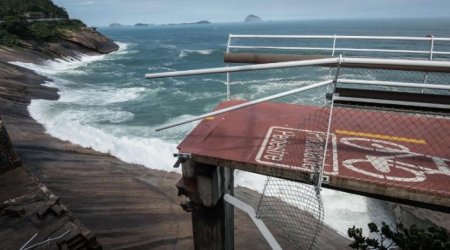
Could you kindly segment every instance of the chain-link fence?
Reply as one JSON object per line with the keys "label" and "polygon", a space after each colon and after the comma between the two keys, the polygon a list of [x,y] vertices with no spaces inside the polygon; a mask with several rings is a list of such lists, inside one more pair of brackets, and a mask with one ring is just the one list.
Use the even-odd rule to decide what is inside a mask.
{"label": "chain-link fence", "polygon": [[[242,72],[238,72],[230,74],[230,99],[239,99],[252,100],[287,91],[322,81],[334,79],[336,72],[335,67],[322,67],[309,66],[305,67],[300,67],[273,69]],[[314,105],[323,105],[325,95],[327,92],[328,87],[323,87],[295,95],[290,96],[279,99],[273,100],[275,102]]]}
{"label": "chain-link fence", "polygon": [[[320,192],[322,183],[341,190],[437,205],[448,207],[450,176],[450,119],[446,111],[450,105],[449,97],[450,73],[417,71],[417,67],[398,67],[393,71],[392,60],[383,65],[370,65],[370,60],[355,62],[350,67],[330,66],[300,66],[285,68],[245,71],[241,68],[230,74],[227,84],[231,93],[230,98],[251,101],[322,82],[321,86],[270,101],[264,108],[276,107],[263,115],[268,127],[267,135],[257,133],[257,140],[262,139],[262,144],[254,159],[256,163],[279,169],[288,169],[290,174],[302,175],[302,183],[268,176],[259,202],[255,207],[258,216],[268,223],[269,228],[282,232],[292,242],[287,248],[302,249],[312,248],[323,225],[324,211]],[[254,133],[260,125],[256,122],[247,128]],[[263,120],[259,115],[250,113],[248,119]],[[275,111],[273,120],[266,115]],[[209,116],[207,114],[195,118],[196,120]],[[341,59],[324,63],[341,62]],[[222,73],[228,71],[220,69]]]}
{"label": "chain-link fence", "polygon": [[[273,102],[305,105],[310,107],[307,117],[297,116],[301,119],[295,124],[284,124],[280,121],[280,127],[273,127],[268,133],[280,143],[286,142],[286,147],[282,149],[283,159],[268,160],[270,164],[276,167],[293,169],[309,173],[310,179],[306,184],[273,177],[268,177],[264,186],[264,191],[256,208],[257,216],[267,223],[270,228],[280,233],[289,240],[289,245],[281,245],[285,249],[308,249],[312,248],[323,226],[324,214],[324,209],[320,192],[322,166],[324,158],[325,147],[327,143],[327,133],[331,101],[326,98],[327,93],[332,93],[333,85],[328,85],[289,96],[274,100]],[[230,77],[231,99],[241,99],[252,100],[298,88],[322,81],[334,79],[336,75],[336,67],[300,67],[233,73]],[[272,148],[269,144],[266,154],[275,156],[280,153],[278,147],[274,144]]]}
{"label": "chain-link fence", "polygon": [[367,188],[358,191],[372,192],[401,199],[409,199],[413,198],[419,201],[427,203],[441,196],[450,196],[448,185],[450,181],[450,170],[449,166],[450,160],[450,117],[443,114],[438,115],[418,113],[414,111],[375,109],[371,107],[351,107],[334,108],[331,131],[336,137],[337,145],[336,149],[339,159],[339,177],[353,181],[373,184],[372,191]]}
{"label": "chain-link fence", "polygon": [[[282,246],[286,249],[309,249],[313,247],[323,226],[324,214],[324,209],[321,195],[322,169],[324,158],[325,147],[327,147],[327,128],[330,112],[329,102],[324,102],[325,105],[317,108],[313,108],[308,116],[304,118],[302,125],[295,128],[283,127],[274,128],[270,132],[274,138],[278,135],[283,135],[290,136],[288,145],[283,153],[284,157],[280,164],[275,164],[276,167],[293,169],[309,173],[310,179],[305,183],[301,183],[273,177],[268,177],[266,181],[260,201],[257,207],[257,216],[272,225],[278,230],[291,242],[288,246]],[[280,140],[284,137],[279,136]]]}
{"label": "chain-link fence", "polygon": [[[311,173],[310,183],[300,183],[268,176],[259,204],[256,209],[259,217],[283,233],[291,242],[288,249],[308,249],[312,248],[323,225],[324,212],[320,189],[322,182],[330,176],[336,176],[349,182],[348,189],[355,189],[359,183],[365,183],[364,188],[355,191],[388,196],[400,199],[418,199],[427,197],[450,196],[447,186],[450,182],[450,118],[440,110],[430,112],[430,107],[448,102],[449,90],[376,85],[367,83],[378,81],[408,83],[450,85],[450,74],[446,73],[362,68],[342,68],[318,66],[303,67],[232,73],[230,77],[231,99],[240,99],[253,100],[321,81],[333,79],[343,80],[339,83],[303,92],[276,100],[276,102],[298,104],[311,107],[311,112],[300,120],[295,127],[285,128],[281,127],[268,132],[274,134],[278,131],[280,140],[289,138],[289,146],[284,149],[284,159],[275,167],[296,169]],[[331,97],[333,93],[343,96],[349,93],[348,89],[358,96],[381,101],[374,103],[357,101],[353,102],[334,101]],[[408,190],[424,194],[412,196]],[[348,84],[345,80],[356,80]]]}
{"label": "chain-link fence", "polygon": [[[374,81],[383,81],[405,83],[430,84],[446,85],[450,84],[450,74],[441,72],[426,72],[407,70],[396,70],[378,69],[356,68],[341,68],[339,75],[340,80],[352,79]],[[393,91],[393,92],[412,93],[437,94],[446,95],[450,94],[450,90],[445,90],[425,88],[411,88],[387,86],[364,86],[363,89],[370,90]],[[362,89],[361,85],[355,84],[338,84],[339,87]]]}

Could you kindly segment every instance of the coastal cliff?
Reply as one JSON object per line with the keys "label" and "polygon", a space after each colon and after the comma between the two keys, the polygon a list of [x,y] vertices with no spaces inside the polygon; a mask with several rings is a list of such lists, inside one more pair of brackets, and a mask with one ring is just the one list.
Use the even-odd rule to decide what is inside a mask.
{"label": "coastal cliff", "polygon": [[119,46],[110,39],[95,31],[87,29],[76,31],[66,30],[63,38],[57,42],[45,42],[29,40],[23,41],[20,46],[10,47],[4,46],[0,46],[0,61],[6,62],[15,61],[38,63],[41,63],[47,60],[64,59],[68,57],[77,59],[81,54],[88,55],[95,55],[111,53],[119,49]]}
{"label": "coastal cliff", "polygon": [[32,248],[41,242],[51,238],[57,239],[46,243],[46,249],[76,249],[103,249],[96,240],[96,236],[90,231],[77,219],[73,215],[61,201],[60,198],[55,195],[23,166],[21,160],[14,151],[11,141],[7,132],[0,118],[0,240],[0,249],[17,249]]}

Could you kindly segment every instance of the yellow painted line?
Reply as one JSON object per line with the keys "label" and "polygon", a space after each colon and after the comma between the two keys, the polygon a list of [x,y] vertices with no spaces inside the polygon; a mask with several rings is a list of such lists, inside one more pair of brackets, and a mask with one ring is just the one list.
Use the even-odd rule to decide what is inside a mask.
{"label": "yellow painted line", "polygon": [[406,142],[420,144],[426,144],[425,140],[409,138],[395,136],[391,136],[387,135],[370,133],[361,132],[344,130],[336,130],[335,132],[338,134],[353,136],[367,137],[368,138],[382,139],[394,141]]}
{"label": "yellow painted line", "polygon": [[203,119],[209,121],[211,120],[214,120],[216,118],[212,116],[211,117],[207,117]]}

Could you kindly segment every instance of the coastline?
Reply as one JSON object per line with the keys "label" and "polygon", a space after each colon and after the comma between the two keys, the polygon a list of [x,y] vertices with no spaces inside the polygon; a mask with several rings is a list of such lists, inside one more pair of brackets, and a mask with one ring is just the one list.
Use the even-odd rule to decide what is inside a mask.
{"label": "coastline", "polygon": [[25,69],[1,61],[0,68],[1,87],[0,92],[0,114],[14,146],[25,167],[60,198],[73,214],[97,236],[98,241],[106,248],[139,248],[143,249],[172,246],[183,249],[192,245],[192,237],[189,214],[185,213],[178,205],[175,184],[179,177],[177,174],[151,170],[144,167],[125,163],[112,156],[100,153],[65,142],[46,134],[44,128],[30,117],[27,108],[32,99],[58,99],[57,89],[42,86],[48,79]]}
{"label": "coastline", "polygon": [[[181,175],[175,173],[149,169],[139,165],[125,163],[110,155],[101,153],[60,140],[47,134],[43,126],[35,121],[28,112],[28,105],[32,99],[41,99],[54,100],[58,98],[57,89],[41,85],[50,80],[31,71],[5,62],[12,58],[16,61],[31,62],[41,62],[52,58],[38,57],[43,53],[30,50],[18,52],[14,50],[0,56],[0,114],[12,140],[16,151],[27,168],[58,196],[74,215],[89,229],[95,233],[99,242],[106,248],[130,248],[137,249],[162,248],[189,249],[193,248],[190,214],[182,211],[175,186]],[[267,245],[246,214],[236,211],[235,219],[237,222],[235,243],[237,249],[268,249]],[[326,226],[316,245],[316,249],[341,249],[350,242]],[[92,50],[89,54],[96,55],[101,54]]]}

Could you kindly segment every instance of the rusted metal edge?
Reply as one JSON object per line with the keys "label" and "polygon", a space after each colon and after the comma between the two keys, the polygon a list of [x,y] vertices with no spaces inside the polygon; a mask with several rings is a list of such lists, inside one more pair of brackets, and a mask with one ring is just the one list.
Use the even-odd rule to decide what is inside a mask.
{"label": "rusted metal edge", "polygon": [[[424,208],[447,213],[450,213],[450,198],[439,194],[432,194],[415,190],[411,190],[380,184],[373,183],[363,179],[351,178],[346,178],[329,175],[329,183],[323,183],[323,187],[349,193],[361,195],[382,200],[394,202]],[[200,163],[231,168],[263,175],[271,176],[304,183],[311,184],[309,172],[298,172],[300,171],[284,168],[274,168],[271,166],[267,166],[260,164],[255,164],[244,162],[240,162],[212,157],[202,156],[192,154],[192,160]]]}

